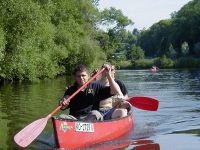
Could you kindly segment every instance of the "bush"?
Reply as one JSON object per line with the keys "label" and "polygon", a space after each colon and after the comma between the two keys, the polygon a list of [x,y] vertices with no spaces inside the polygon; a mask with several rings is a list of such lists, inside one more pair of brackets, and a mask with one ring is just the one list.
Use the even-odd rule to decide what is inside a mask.
{"label": "bush", "polygon": [[115,68],[122,69],[130,69],[131,67],[131,62],[129,61],[119,61],[121,62],[116,62],[112,63],[117,67]]}
{"label": "bush", "polygon": [[190,57],[188,58],[181,58],[176,61],[175,66],[175,67],[180,68],[195,68],[200,67],[200,60],[199,59],[195,59],[195,58]]}
{"label": "bush", "polygon": [[132,62],[133,67],[137,69],[140,68],[149,68],[154,64],[154,60],[152,59],[141,59],[139,60],[138,60],[133,63]]}
{"label": "bush", "polygon": [[163,56],[158,58],[154,61],[156,66],[158,66],[160,68],[173,68],[174,66],[174,61],[169,58],[167,58],[164,54]]}

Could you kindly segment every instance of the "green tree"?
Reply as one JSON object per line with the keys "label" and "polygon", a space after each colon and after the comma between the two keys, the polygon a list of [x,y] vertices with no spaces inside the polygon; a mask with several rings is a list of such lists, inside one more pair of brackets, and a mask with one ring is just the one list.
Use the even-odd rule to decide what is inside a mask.
{"label": "green tree", "polygon": [[129,19],[128,18],[128,17],[123,15],[122,11],[117,9],[113,7],[108,8],[110,9],[104,9],[101,13],[101,17],[100,24],[108,26],[111,26],[112,29],[118,30],[123,29],[127,26],[131,24],[133,24],[133,22]]}
{"label": "green tree", "polygon": [[187,42],[183,42],[181,46],[181,55],[184,56],[188,55],[189,51],[189,46]]}
{"label": "green tree", "polygon": [[200,30],[199,25],[200,27],[200,1],[198,0],[194,0],[189,2],[185,5],[177,12],[173,12],[171,15],[171,19],[163,20],[162,20],[157,23],[156,23],[148,29],[141,32],[139,36],[138,42],[139,46],[144,49],[146,57],[147,56],[153,57],[156,56],[160,56],[168,54],[169,45],[172,44],[177,53],[178,57],[182,55],[181,48],[182,42],[187,41],[190,48],[189,50],[189,54],[191,55],[195,55],[195,51],[192,51],[194,46],[199,40]]}
{"label": "green tree", "polygon": [[139,46],[134,45],[130,47],[132,48],[131,49],[130,53],[127,54],[129,59],[131,59],[131,61],[140,60],[138,59],[143,59],[144,57],[144,52]]}
{"label": "green tree", "polygon": [[177,53],[176,52],[172,44],[170,44],[168,52],[168,55],[169,57],[174,59],[175,58]]}
{"label": "green tree", "polygon": [[194,46],[194,53],[199,56],[200,54],[200,42],[197,42]]}
{"label": "green tree", "polygon": [[[79,63],[81,57],[83,61],[87,65],[91,66],[105,58],[103,51],[99,47],[96,41],[96,24],[98,20],[99,13],[95,4],[98,3],[98,0],[93,1],[89,0],[80,1],[70,0],[66,1],[60,0],[50,0],[46,1],[42,0],[14,0],[10,1],[1,1],[0,6],[0,13],[2,14],[0,20],[0,78],[13,80],[14,79],[24,80],[23,79],[33,80],[43,78],[52,78],[60,74],[67,73],[70,71],[74,64]],[[87,48],[89,53],[93,56],[94,60],[87,54]],[[66,66],[66,64],[73,64],[70,66]],[[92,55],[95,53],[96,51],[96,55]]]}
{"label": "green tree", "polygon": [[144,49],[146,57],[147,56],[153,57],[156,56],[162,56],[162,55],[167,53],[168,49],[168,35],[170,31],[171,20],[162,20],[150,27],[150,29],[141,31],[138,41],[138,45],[141,46],[142,49]]}
{"label": "green tree", "polygon": [[128,17],[124,16],[121,10],[116,10],[118,9],[112,7],[108,9],[104,9],[101,13],[101,18],[99,22],[99,24],[107,27],[108,28],[107,32],[102,31],[99,35],[98,33],[98,38],[100,45],[103,49],[107,55],[107,59],[108,61],[112,61],[114,58],[113,56],[120,54],[125,53],[126,49],[129,48],[130,48],[130,44],[135,43],[136,36],[127,31],[126,31],[125,27],[128,25],[132,24],[132,22]]}

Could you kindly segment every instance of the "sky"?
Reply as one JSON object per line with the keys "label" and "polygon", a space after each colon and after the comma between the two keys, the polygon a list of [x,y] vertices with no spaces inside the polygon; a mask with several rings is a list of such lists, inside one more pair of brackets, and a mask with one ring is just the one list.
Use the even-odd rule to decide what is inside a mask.
{"label": "sky", "polygon": [[100,0],[99,3],[99,9],[102,10],[105,8],[114,7],[117,9],[121,9],[122,13],[134,22],[133,26],[130,26],[126,29],[131,30],[134,28],[136,28],[140,30],[144,28],[147,29],[152,25],[157,22],[164,19],[169,19],[172,12],[180,10],[180,8],[186,4],[190,1],[193,1],[191,0]]}

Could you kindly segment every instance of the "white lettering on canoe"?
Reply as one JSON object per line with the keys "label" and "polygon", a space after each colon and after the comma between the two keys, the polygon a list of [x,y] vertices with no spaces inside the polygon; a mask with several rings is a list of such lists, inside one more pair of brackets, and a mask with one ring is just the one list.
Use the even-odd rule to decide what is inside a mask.
{"label": "white lettering on canoe", "polygon": [[75,125],[75,130],[78,132],[94,132],[94,124],[92,123],[78,122],[76,122]]}

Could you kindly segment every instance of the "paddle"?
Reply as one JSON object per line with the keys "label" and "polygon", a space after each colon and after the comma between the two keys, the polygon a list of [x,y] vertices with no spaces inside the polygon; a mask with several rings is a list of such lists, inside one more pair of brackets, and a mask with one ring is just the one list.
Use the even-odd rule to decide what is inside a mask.
{"label": "paddle", "polygon": [[154,111],[156,111],[157,110],[159,105],[159,101],[155,99],[149,97],[139,96],[135,96],[127,100],[131,105],[136,107],[137,108],[145,110]]}
{"label": "paddle", "polygon": [[[51,116],[59,110],[62,106],[62,104],[61,104],[48,115],[44,118],[39,119],[33,122],[27,126],[19,132],[14,136],[14,140],[16,143],[17,144],[22,147],[26,147],[42,132],[45,127],[47,123],[47,122]],[[68,98],[66,99],[66,103],[69,103],[72,98],[79,92],[84,88],[98,76],[103,72],[105,68],[102,68],[100,71],[91,78],[83,85],[74,93]]]}

